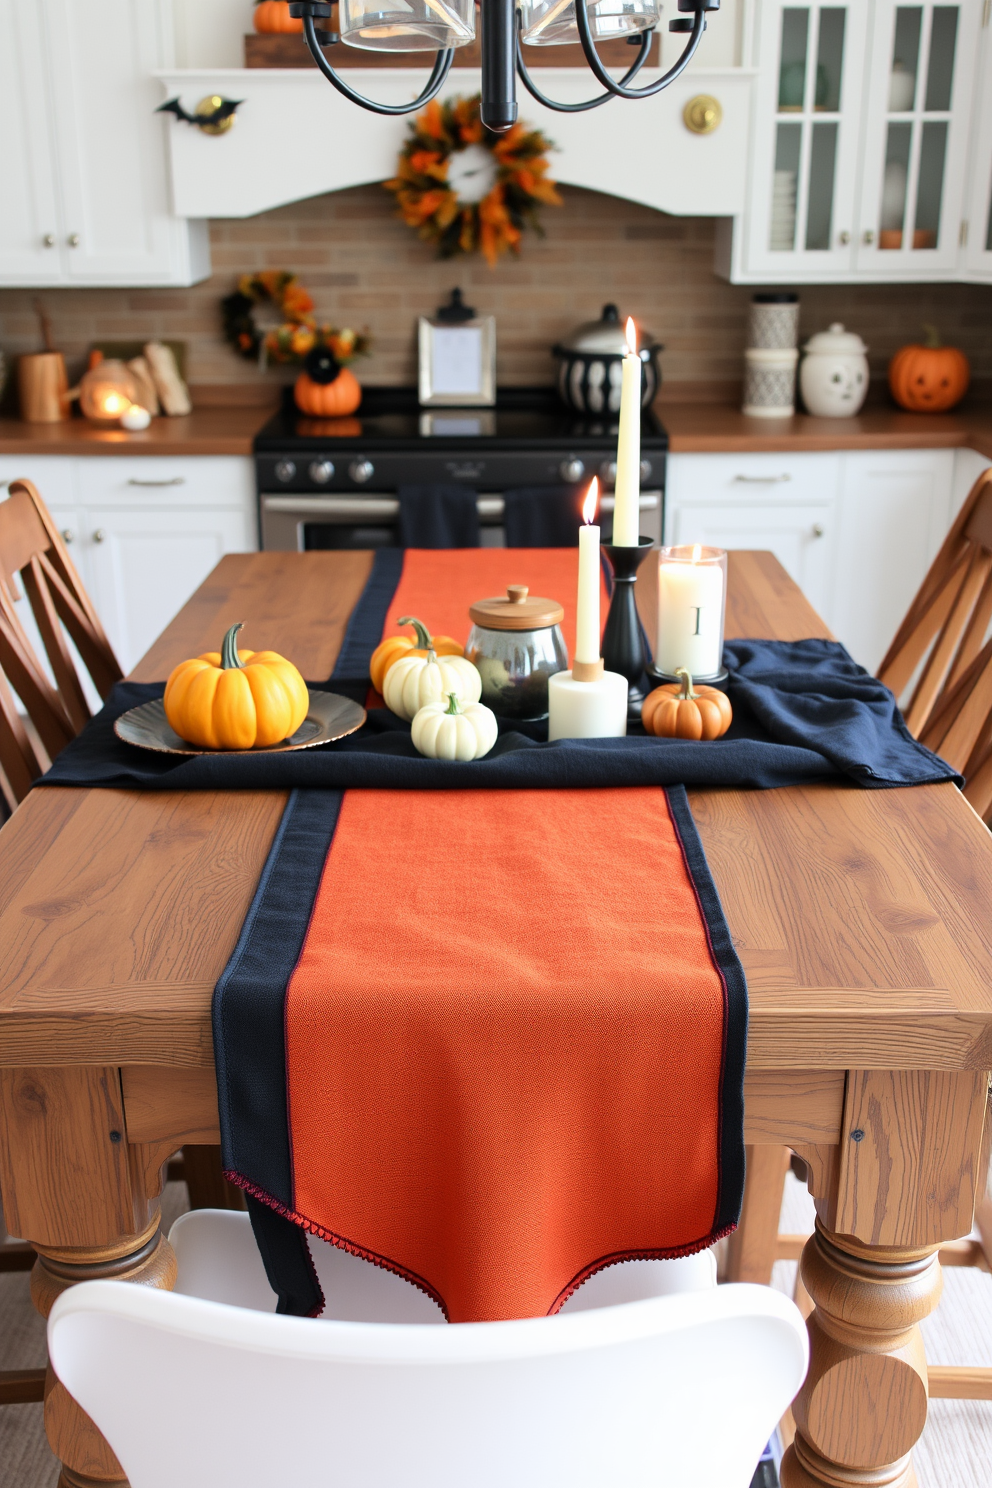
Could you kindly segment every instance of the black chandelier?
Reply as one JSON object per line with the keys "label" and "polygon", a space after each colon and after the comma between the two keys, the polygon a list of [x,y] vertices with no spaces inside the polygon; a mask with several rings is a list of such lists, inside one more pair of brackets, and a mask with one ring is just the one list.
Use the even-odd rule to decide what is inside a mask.
{"label": "black chandelier", "polygon": [[[655,81],[643,87],[630,86],[647,61],[658,20],[659,0],[480,0],[482,89],[481,118],[487,129],[498,134],[510,129],[517,117],[515,71],[528,92],[543,106],[562,113],[580,113],[599,106],[612,98],[645,99],[660,93],[680,75],[696,51],[706,25],[706,12],[719,10],[720,0],[677,0],[682,16],[669,22],[669,31],[689,36],[683,52],[673,66]],[[439,93],[451,68],[457,47],[474,39],[475,0],[339,0],[339,31],[323,29],[333,10],[328,0],[291,0],[290,14],[303,19],[305,41],[319,69],[338,91],[356,105],[382,115],[405,115],[418,110]],[[357,93],[334,69],[322,49],[343,41],[366,49],[413,53],[437,48],[433,68],[423,90],[412,103],[384,104]],[[604,91],[592,98],[572,103],[551,99],[539,89],[523,60],[522,41],[537,45],[575,44],[580,43],[591,72]],[[606,71],[595,44],[606,39],[624,39],[639,51],[619,82]]]}

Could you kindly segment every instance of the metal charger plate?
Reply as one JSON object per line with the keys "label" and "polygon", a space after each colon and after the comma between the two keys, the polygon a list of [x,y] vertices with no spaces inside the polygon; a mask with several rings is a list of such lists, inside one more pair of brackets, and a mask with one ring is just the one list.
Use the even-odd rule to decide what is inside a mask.
{"label": "metal charger plate", "polygon": [[181,738],[168,723],[162,699],[156,699],[128,710],[115,721],[114,732],[124,742],[149,750],[189,756],[207,754],[253,754],[296,751],[335,741],[355,732],[364,724],[367,714],[362,706],[343,696],[311,689],[308,714],[298,730],[288,739],[277,745],[252,750],[214,750],[196,747]]}

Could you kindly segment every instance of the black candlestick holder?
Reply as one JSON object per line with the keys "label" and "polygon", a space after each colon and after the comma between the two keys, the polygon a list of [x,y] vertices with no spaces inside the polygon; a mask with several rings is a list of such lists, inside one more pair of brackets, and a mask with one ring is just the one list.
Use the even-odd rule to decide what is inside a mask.
{"label": "black candlestick holder", "polygon": [[602,642],[602,653],[606,670],[623,675],[628,681],[628,721],[639,721],[641,708],[645,696],[644,675],[651,658],[646,654],[643,633],[636,605],[634,588],[639,567],[653,546],[652,538],[640,536],[637,547],[604,545],[603,550],[611,566],[614,582],[613,593]]}

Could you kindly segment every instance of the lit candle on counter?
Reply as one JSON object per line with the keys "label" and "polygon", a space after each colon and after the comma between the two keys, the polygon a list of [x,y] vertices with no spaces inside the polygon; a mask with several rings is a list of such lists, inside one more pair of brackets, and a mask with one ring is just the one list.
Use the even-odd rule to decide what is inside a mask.
{"label": "lit candle on counter", "polygon": [[636,331],[632,318],[628,318],[626,326],[627,353],[623,359],[615,490],[615,504],[612,542],[614,546],[637,547],[639,542],[640,435],[641,431],[641,363],[637,354]]}
{"label": "lit candle on counter", "polygon": [[579,553],[575,663],[598,663],[600,656],[600,590],[601,586],[600,563],[600,527],[594,523],[598,498],[598,480],[594,477],[582,507],[583,523],[579,530]]}
{"label": "lit candle on counter", "polygon": [[680,668],[686,668],[694,678],[712,677],[721,671],[722,662],[723,624],[725,584],[725,554],[720,550],[697,545],[663,549],[660,554],[657,644],[655,652],[655,668],[672,676]]}

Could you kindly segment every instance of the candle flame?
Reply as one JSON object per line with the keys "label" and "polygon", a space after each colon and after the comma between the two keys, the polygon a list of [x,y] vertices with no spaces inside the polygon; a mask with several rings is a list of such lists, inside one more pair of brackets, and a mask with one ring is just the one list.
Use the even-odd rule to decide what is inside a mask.
{"label": "candle flame", "polygon": [[582,512],[583,522],[588,525],[593,523],[595,519],[599,493],[598,488],[598,477],[593,477],[586,497],[583,503]]}
{"label": "candle flame", "polygon": [[696,565],[700,560],[701,556],[701,545],[697,544],[693,546],[692,551],[691,562]]}
{"label": "candle flame", "polygon": [[104,403],[104,412],[113,415],[123,412],[126,406],[126,400],[115,392],[110,392],[105,396]]}
{"label": "candle flame", "polygon": [[626,341],[629,355],[637,355],[637,336],[635,324],[632,318],[628,317],[626,324]]}

